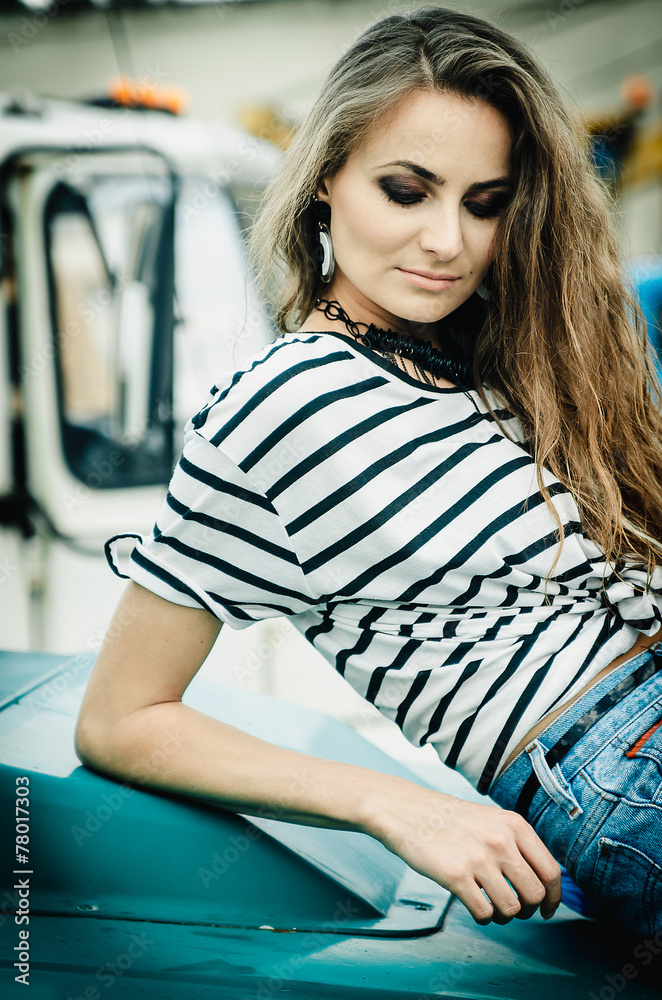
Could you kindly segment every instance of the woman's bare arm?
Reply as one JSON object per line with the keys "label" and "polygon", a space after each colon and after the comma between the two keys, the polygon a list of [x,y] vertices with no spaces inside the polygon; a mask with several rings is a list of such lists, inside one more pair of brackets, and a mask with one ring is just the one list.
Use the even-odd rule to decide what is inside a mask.
{"label": "woman's bare arm", "polygon": [[173,604],[130,582],[117,609],[96,662],[79,713],[75,741],[77,755],[86,765],[120,780],[186,793],[231,810],[268,815],[293,822],[357,830],[361,823],[348,808],[348,800],[358,779],[373,772],[280,748],[182,704],[181,697],[207,655],[220,630],[220,623],[210,613]]}
{"label": "woman's bare arm", "polygon": [[117,780],[187,794],[222,808],[299,823],[369,833],[422,874],[449,888],[465,905],[479,924],[529,917],[540,904],[542,915],[551,915],[560,901],[560,867],[527,822],[514,812],[468,802],[402,779],[355,765],[334,762],[277,747],[182,704],[181,697],[211,649],[221,625],[209,612],[174,605],[131,582],[118,606],[86,690],[76,727],[76,752],[83,763]]}

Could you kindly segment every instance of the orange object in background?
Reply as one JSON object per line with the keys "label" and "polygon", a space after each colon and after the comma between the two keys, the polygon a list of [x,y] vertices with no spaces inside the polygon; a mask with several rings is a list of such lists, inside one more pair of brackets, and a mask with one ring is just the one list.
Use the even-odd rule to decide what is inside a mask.
{"label": "orange object in background", "polygon": [[631,74],[624,78],[621,84],[620,93],[623,104],[632,110],[641,111],[648,107],[652,102],[655,93],[653,85],[650,79],[643,74]]}
{"label": "orange object in background", "polygon": [[620,108],[610,112],[585,116],[584,125],[592,142],[594,162],[601,176],[614,193],[635,184],[658,179],[662,171],[662,131],[659,120],[649,125],[644,122],[645,113],[653,106],[656,96],[655,88],[651,80],[643,74],[636,73],[625,76],[620,85]]}
{"label": "orange object in background", "polygon": [[126,107],[135,108],[146,108],[154,110],[163,110],[175,115],[183,113],[188,109],[189,99],[187,92],[183,88],[175,87],[163,87],[147,80],[142,81],[134,80],[125,76],[112,79],[109,85],[108,90],[109,95],[116,103]]}

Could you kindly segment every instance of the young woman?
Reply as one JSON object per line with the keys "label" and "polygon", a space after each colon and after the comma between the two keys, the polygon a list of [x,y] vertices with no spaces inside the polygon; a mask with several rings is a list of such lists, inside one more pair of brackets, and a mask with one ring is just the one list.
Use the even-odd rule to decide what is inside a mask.
{"label": "young woman", "polygon": [[[633,303],[624,287],[605,195],[592,172],[585,146],[546,75],[517,41],[481,19],[439,7],[387,18],[365,32],[332,71],[269,191],[252,237],[283,334],[240,369],[223,375],[187,429],[183,452],[152,536],[133,548],[129,582],[89,682],[77,727],[77,753],[86,764],[118,779],[181,792],[244,813],[268,810],[285,821],[364,831],[457,895],[479,923],[552,915],[560,901],[560,861],[602,914],[638,932],[661,931],[662,671],[653,650],[662,620],[662,453],[659,403]],[[302,758],[181,705],[181,697],[225,622],[235,628],[284,614],[357,690],[397,724],[415,745],[432,744],[442,759],[505,808],[470,803],[361,767],[304,757],[308,781],[292,793],[290,775]],[[172,726],[184,735],[180,749],[147,769],[144,763]]]}

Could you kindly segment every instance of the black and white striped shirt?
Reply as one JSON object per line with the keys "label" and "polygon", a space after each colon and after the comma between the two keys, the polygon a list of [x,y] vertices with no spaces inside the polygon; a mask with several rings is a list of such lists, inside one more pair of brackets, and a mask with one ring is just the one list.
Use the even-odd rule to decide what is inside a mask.
{"label": "black and white striped shirt", "polygon": [[177,604],[205,608],[234,628],[284,614],[357,691],[397,724],[413,745],[433,744],[443,762],[465,775],[479,791],[486,792],[512,749],[545,713],[574,694],[616,656],[630,648],[639,631],[652,635],[662,622],[662,570],[655,570],[652,593],[646,592],[644,570],[628,565],[618,579],[598,548],[582,534],[575,500],[549,472],[545,477],[567,536],[548,584],[544,581],[558,549],[555,520],[541,496],[519,423],[506,412],[498,413],[509,439],[473,390],[427,387],[347,335],[326,332],[287,334],[265,347],[239,370],[227,372],[212,390],[204,408],[187,424],[184,448],[151,538],[142,538],[131,554],[129,574],[140,585]]}

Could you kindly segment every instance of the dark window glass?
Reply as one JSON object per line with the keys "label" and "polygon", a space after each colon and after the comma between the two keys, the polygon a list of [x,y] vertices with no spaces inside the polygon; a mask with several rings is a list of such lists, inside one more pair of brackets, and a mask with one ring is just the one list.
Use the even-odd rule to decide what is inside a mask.
{"label": "dark window glass", "polygon": [[48,198],[45,217],[54,341],[64,457],[76,477],[98,488],[167,483],[172,467],[172,263],[174,254],[171,219],[172,185],[168,177],[102,176],[78,170],[74,178],[58,182]]}

